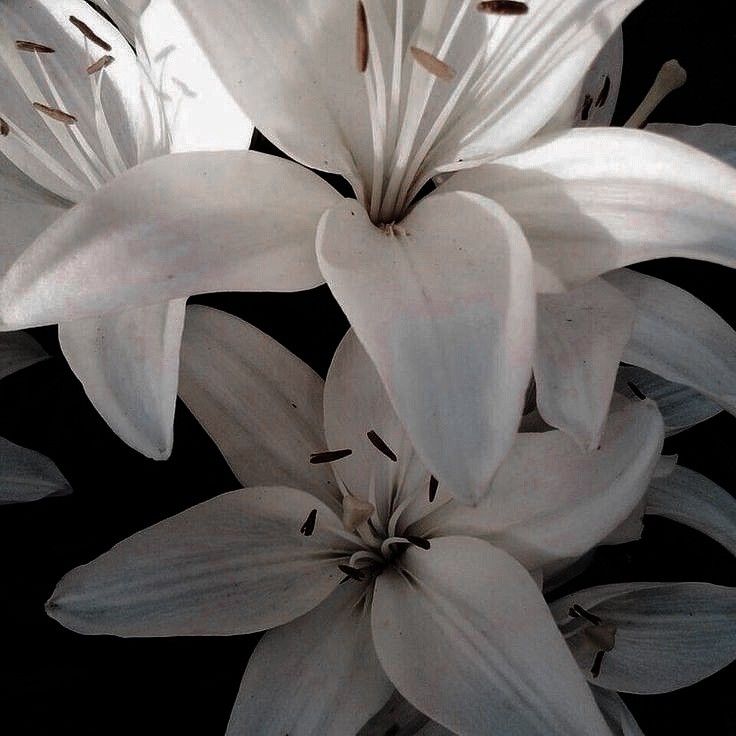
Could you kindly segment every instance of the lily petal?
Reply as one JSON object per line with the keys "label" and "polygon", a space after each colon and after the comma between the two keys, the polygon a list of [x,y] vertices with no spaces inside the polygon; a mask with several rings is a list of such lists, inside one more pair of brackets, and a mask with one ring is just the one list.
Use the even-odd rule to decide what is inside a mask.
{"label": "lily petal", "polygon": [[427,468],[466,503],[476,503],[484,494],[493,475],[510,446],[522,412],[530,372],[534,335],[534,299],[529,251],[517,225],[494,202],[470,193],[450,193],[424,198],[399,225],[387,230],[374,226],[357,202],[349,200],[325,213],[318,228],[318,258],[322,272],[377,369],[395,409]]}
{"label": "lily petal", "polygon": [[40,345],[28,334],[22,332],[0,333],[0,379],[4,378],[49,357]]}
{"label": "lily petal", "polygon": [[529,736],[533,734],[610,735],[577,666],[566,649],[537,586],[522,567],[507,554],[480,540],[460,537],[433,540],[431,550],[408,549],[401,561],[402,571],[388,569],[376,579],[372,616],[373,637],[381,665],[403,696],[424,713],[461,736],[479,735],[491,732]]}
{"label": "lily petal", "polygon": [[53,462],[42,454],[20,446],[0,437],[0,505],[35,501],[50,496],[61,496],[70,494],[72,490],[67,481]]}
{"label": "lily petal", "polygon": [[619,695],[612,691],[591,685],[592,692],[599,707],[612,731],[615,736],[644,736],[635,719]]}
{"label": "lily petal", "polygon": [[539,296],[537,312],[537,350],[534,362],[538,409],[543,418],[551,425],[569,433],[582,448],[591,450],[597,448],[605,424],[621,356],[630,336],[635,313],[634,305],[619,291],[600,279],[595,279],[572,291],[559,294],[543,294]]}
{"label": "lily petal", "polygon": [[273,156],[246,152],[184,153],[157,158],[126,172],[70,210],[20,256],[1,281],[0,316],[9,326],[46,324],[88,317],[136,306],[159,303],[197,293],[226,290],[289,291],[314,287],[322,281],[314,256],[314,237],[320,215],[340,198],[336,191],[308,170]]}
{"label": "lily petal", "polygon": [[331,472],[326,465],[309,464],[310,454],[325,447],[322,419],[323,381],[307,365],[270,337],[248,323],[218,310],[200,306],[189,306],[182,343],[179,393],[183,400],[217,445],[242,485],[257,485],[269,482],[307,489],[336,511],[340,495]]}
{"label": "lily petal", "polygon": [[559,431],[519,434],[511,451],[497,473],[487,500],[472,510],[455,504],[434,512],[408,533],[426,536],[459,534],[482,537],[510,553],[528,569],[540,569],[558,562],[579,557],[601,542],[629,516],[643,497],[657,463],[663,442],[662,420],[653,401],[629,402],[616,399],[599,449],[590,453],[582,452],[570,437]]}
{"label": "lily petal", "polygon": [[173,426],[179,368],[179,351],[185,311],[185,300],[177,300],[164,304],[137,308],[100,317],[62,323],[59,328],[60,345],[69,365],[82,384],[89,399],[114,432],[129,445],[148,457],[161,460],[169,457],[173,444]]}
{"label": "lily petal", "polygon": [[554,291],[553,276],[558,280],[556,289],[577,285],[608,271],[640,261],[677,256],[736,266],[736,170],[677,141],[640,130],[605,128],[576,129],[541,141],[537,145],[488,165],[454,175],[443,187],[454,190],[476,191],[500,203],[519,222],[532,248],[537,268],[538,288]]}
{"label": "lily petal", "polygon": [[151,0],[97,0],[96,4],[108,14],[129,43],[134,44],[136,39],[140,15],[149,4]]}
{"label": "lily petal", "polygon": [[[251,633],[284,624],[314,608],[334,590],[342,576],[337,565],[351,551],[350,545],[334,532],[341,524],[335,515],[316,498],[304,492],[282,487],[260,487],[230,492],[216,497],[133,535],[90,563],[74,569],[62,579],[46,606],[50,616],[77,633],[135,636],[229,635]],[[301,526],[312,510],[317,510],[315,531],[309,536],[300,533]]]}
{"label": "lily petal", "polygon": [[636,306],[636,317],[630,339],[623,354],[623,361],[642,367],[670,381],[690,386],[736,415],[736,333],[725,320],[693,295],[665,281],[627,269],[607,273],[605,279],[629,298]]}
{"label": "lily petal", "polygon": [[620,366],[616,382],[616,391],[632,398],[644,396],[655,401],[664,421],[667,436],[676,434],[711,418],[722,411],[721,407],[692,388],[668,381],[642,368],[634,366]]}
{"label": "lily petal", "polygon": [[731,165],[736,167],[736,126],[715,123],[692,126],[692,125],[657,123],[651,123],[646,126],[647,131],[670,137],[697,148]]}
{"label": "lily petal", "polygon": [[704,476],[688,468],[677,466],[672,473],[664,477],[654,478],[648,492],[645,513],[664,517],[686,525],[712,538],[736,556],[736,501],[732,495]]}
{"label": "lily petal", "polygon": [[342,736],[355,733],[365,721],[383,705],[394,689],[377,660],[371,636],[370,609],[365,603],[366,587],[358,582],[338,587],[325,601],[308,613],[292,622],[264,635],[250,658],[228,726],[227,736],[254,734],[265,736]]}
{"label": "lily petal", "polygon": [[[736,630],[733,623],[736,612],[736,589],[704,583],[624,583],[585,589],[554,602],[550,607],[574,655],[590,680],[601,687],[622,692],[645,694],[663,693],[694,684],[723,668],[736,657]],[[615,643],[612,649],[604,653],[598,677],[590,674],[591,663],[596,654],[597,638],[585,633],[596,628],[583,619],[571,617],[568,612],[575,603],[602,620],[603,624],[615,626]]]}

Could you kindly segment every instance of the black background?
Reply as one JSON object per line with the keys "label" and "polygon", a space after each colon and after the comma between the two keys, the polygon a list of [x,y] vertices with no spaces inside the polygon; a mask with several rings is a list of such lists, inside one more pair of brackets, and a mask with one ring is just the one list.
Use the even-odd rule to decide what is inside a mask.
{"label": "black background", "polygon": [[[42,604],[66,571],[97,556],[123,537],[202,500],[239,486],[217,451],[181,403],[177,408],[174,454],[167,463],[144,460],[115,437],[91,407],[58,350],[54,328],[32,331],[53,357],[0,383],[0,435],[49,455],[75,487],[73,496],[0,509],[0,669],[1,674],[0,733],[12,735],[192,734],[222,736],[244,667],[257,637],[133,640],[75,635],[45,617]],[[690,3],[673,0],[646,0],[624,25],[626,46],[623,83],[615,123],[622,124],[642,99],[663,61],[676,57],[688,71],[688,83],[661,105],[651,120],[695,124],[707,122],[736,123],[736,25],[731,2]],[[642,542],[600,550],[580,585],[636,580],[698,580],[735,585],[736,575],[732,558],[715,543],[670,521],[649,520]],[[325,288],[294,295],[217,295],[195,300],[235,313],[264,329],[324,375],[335,346],[348,325]],[[666,695],[625,698],[646,734],[736,734],[736,664],[695,686]],[[680,453],[680,463],[700,471],[736,494],[736,418],[724,414],[668,441],[667,451]],[[735,274],[719,267],[690,261],[667,260],[644,265],[641,270],[664,277],[696,294],[736,327]],[[267,141],[257,137],[255,146],[270,151]]]}

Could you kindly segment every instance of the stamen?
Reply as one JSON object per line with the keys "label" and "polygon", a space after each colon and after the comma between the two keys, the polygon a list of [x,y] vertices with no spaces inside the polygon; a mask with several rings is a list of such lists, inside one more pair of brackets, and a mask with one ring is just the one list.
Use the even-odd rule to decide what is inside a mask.
{"label": "stamen", "polygon": [[2,118],[0,118],[0,136],[7,137],[10,131],[10,127],[8,123]]}
{"label": "stamen", "polygon": [[86,69],[88,75],[93,75],[97,73],[103,69],[107,67],[115,61],[114,57],[109,55],[105,55],[91,65]]}
{"label": "stamen", "polygon": [[308,516],[300,529],[300,533],[305,536],[310,536],[314,533],[315,528],[317,513],[317,508],[310,511]]}
{"label": "stamen", "polygon": [[433,476],[430,476],[429,485],[429,502],[432,503],[434,502],[437,494],[439,483],[438,479]]}
{"label": "stamen", "polygon": [[112,46],[101,38],[85,23],[74,16],[70,16],[69,21],[90,41],[108,52],[112,51]]}
{"label": "stamen", "polygon": [[588,611],[578,604],[574,604],[568,611],[568,615],[574,618],[582,618],[588,621],[592,624],[596,626],[600,625],[602,623],[601,619]]}
{"label": "stamen", "polygon": [[515,16],[527,14],[529,9],[525,3],[511,0],[488,0],[483,2],[479,2],[477,6],[477,10],[484,13],[499,15],[508,15]]}
{"label": "stamen", "polygon": [[425,550],[429,550],[431,546],[430,541],[422,537],[414,536],[407,536],[406,539],[408,541],[412,544],[420,548]]}
{"label": "stamen", "polygon": [[584,95],[584,99],[581,111],[581,119],[586,122],[589,119],[590,113],[593,103],[593,98],[588,94]]}
{"label": "stamen", "polygon": [[367,67],[369,52],[369,44],[367,20],[365,9],[362,0],[358,0],[356,8],[356,64],[359,72],[364,73]]}
{"label": "stamen", "polygon": [[626,383],[632,392],[638,399],[643,400],[647,398],[646,396],[637,385],[630,381]]}
{"label": "stamen", "polygon": [[29,41],[20,40],[16,40],[15,45],[18,50],[23,51],[42,53],[55,53],[55,49],[48,46]]}
{"label": "stamen", "polygon": [[651,88],[639,106],[626,123],[624,127],[633,128],[640,128],[644,126],[648,118],[660,103],[673,91],[684,85],[687,78],[687,74],[677,61],[673,59],[665,63],[660,70]]}
{"label": "stamen", "polygon": [[377,450],[378,450],[393,462],[397,462],[397,456],[386,443],[374,430],[367,431],[367,437]]}
{"label": "stamen", "polygon": [[611,86],[611,81],[610,77],[606,74],[603,85],[596,99],[595,103],[596,107],[602,107],[605,103],[608,98],[610,92]]}
{"label": "stamen", "polygon": [[605,652],[603,651],[598,651],[596,654],[592,665],[590,671],[593,678],[597,678],[599,676],[603,659]]}
{"label": "stamen", "polygon": [[415,46],[411,46],[410,50],[414,60],[428,72],[436,77],[445,81],[451,81],[455,76],[455,71],[447,64],[428,52]]}
{"label": "stamen", "polygon": [[310,464],[318,464],[327,463],[339,460],[352,454],[352,450],[348,449],[341,449],[343,450],[328,451],[310,454]]}
{"label": "stamen", "polygon": [[348,578],[359,581],[363,580],[365,576],[362,570],[350,566],[345,564],[338,564],[339,570],[345,574]]}
{"label": "stamen", "polygon": [[40,112],[57,121],[67,125],[71,125],[77,122],[77,118],[74,116],[59,109],[50,107],[41,103],[33,102],[33,107]]}

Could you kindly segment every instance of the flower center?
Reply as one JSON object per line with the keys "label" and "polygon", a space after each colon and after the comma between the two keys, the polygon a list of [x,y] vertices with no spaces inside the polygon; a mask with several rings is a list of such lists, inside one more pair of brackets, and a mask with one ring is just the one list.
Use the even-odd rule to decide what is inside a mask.
{"label": "flower center", "polygon": [[[382,20],[390,30],[391,25],[386,18],[380,19],[381,3],[373,4],[369,15],[362,0],[358,0],[356,28],[356,63],[365,80],[371,123],[373,150],[372,180],[366,183],[366,207],[373,222],[379,224],[400,220],[410,204],[433,174],[428,161],[429,154],[445,136],[453,134],[457,121],[491,80],[493,70],[487,63],[493,51],[496,26],[501,17],[523,15],[529,10],[525,3],[506,0],[483,2],[464,0],[458,4],[449,3],[445,11],[440,13],[436,4],[426,3],[414,36],[405,44],[404,19],[404,0],[396,0],[391,39],[379,38],[378,27]],[[468,60],[454,42],[463,22],[474,23],[469,11],[481,14],[492,24],[490,29],[483,28],[477,50]],[[447,62],[451,55],[462,64],[461,74]]]}

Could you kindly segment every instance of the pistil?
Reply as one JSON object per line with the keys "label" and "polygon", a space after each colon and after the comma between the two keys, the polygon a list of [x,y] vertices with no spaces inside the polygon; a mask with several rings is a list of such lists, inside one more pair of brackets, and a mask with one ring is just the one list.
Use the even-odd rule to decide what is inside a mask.
{"label": "pistil", "polygon": [[673,59],[665,63],[661,68],[651,88],[636,110],[623,127],[636,128],[643,128],[649,117],[660,103],[672,92],[685,84],[687,78],[687,74],[677,61]]}

